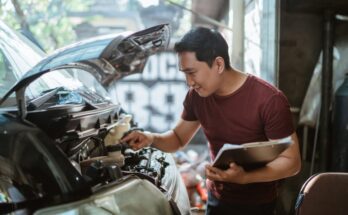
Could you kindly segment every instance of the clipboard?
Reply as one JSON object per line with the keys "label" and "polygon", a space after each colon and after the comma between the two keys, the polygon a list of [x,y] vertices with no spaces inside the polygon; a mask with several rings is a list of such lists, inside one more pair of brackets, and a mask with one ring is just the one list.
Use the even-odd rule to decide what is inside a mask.
{"label": "clipboard", "polygon": [[277,140],[266,141],[262,142],[257,142],[247,143],[239,145],[235,144],[225,143],[216,156],[213,162],[212,166],[222,169],[228,169],[230,163],[234,162],[238,165],[242,166],[245,170],[249,170],[261,167],[272,161],[278,157],[283,151],[289,147],[292,142],[290,135],[289,137]]}

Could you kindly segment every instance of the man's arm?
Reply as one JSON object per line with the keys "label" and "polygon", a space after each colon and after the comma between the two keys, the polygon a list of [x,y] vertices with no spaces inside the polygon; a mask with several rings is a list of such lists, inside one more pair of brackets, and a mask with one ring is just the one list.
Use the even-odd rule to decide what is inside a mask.
{"label": "man's arm", "polygon": [[197,121],[187,121],[180,119],[174,129],[168,131],[164,133],[158,134],[160,133],[154,133],[135,131],[132,132],[121,140],[128,143],[133,149],[137,150],[150,145],[162,151],[167,152],[174,152],[183,147],[189,142],[200,127],[200,123]]}
{"label": "man's arm", "polygon": [[293,133],[291,136],[293,143],[282,153],[273,161],[269,163],[264,167],[255,170],[249,171],[244,171],[244,169],[234,163],[231,164],[229,169],[225,170],[226,171],[210,166],[211,165],[206,166],[206,175],[208,179],[212,180],[229,182],[243,184],[259,182],[267,182],[276,180],[292,176],[296,174],[300,171],[301,165],[301,160],[300,156],[298,139],[296,133]]}

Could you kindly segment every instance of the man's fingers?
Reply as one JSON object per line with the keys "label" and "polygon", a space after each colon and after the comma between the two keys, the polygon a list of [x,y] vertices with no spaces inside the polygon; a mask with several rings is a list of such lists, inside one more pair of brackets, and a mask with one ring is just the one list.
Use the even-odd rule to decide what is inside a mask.
{"label": "man's fingers", "polygon": [[219,175],[219,169],[213,167],[209,165],[206,165],[206,172],[210,175],[212,176]]}
{"label": "man's fingers", "polygon": [[211,180],[220,180],[221,177],[220,176],[217,172],[215,172],[209,168],[207,166],[206,173],[206,177]]}
{"label": "man's fingers", "polygon": [[121,139],[122,142],[126,142],[129,143],[129,141],[137,141],[137,140],[139,137],[140,133],[137,131],[133,131],[131,132],[126,136]]}
{"label": "man's fingers", "polygon": [[121,142],[125,142],[134,150],[138,150],[149,145],[148,142],[149,141],[147,135],[146,137],[145,133],[138,131],[132,131],[126,136],[121,139]]}
{"label": "man's fingers", "polygon": [[232,162],[231,164],[230,162],[230,166],[229,164],[230,168],[235,169],[237,167],[236,163]]}
{"label": "man's fingers", "polygon": [[127,142],[131,140],[134,136],[134,132],[131,132],[120,140],[123,142]]}
{"label": "man's fingers", "polygon": [[213,172],[217,174],[222,174],[224,171],[218,168],[212,167],[214,166],[206,165],[206,168]]}
{"label": "man's fingers", "polygon": [[130,146],[134,146],[135,144],[135,139],[130,139],[128,143]]}
{"label": "man's fingers", "polygon": [[132,139],[130,139],[128,143],[131,147],[134,150],[138,150],[144,147],[145,146],[144,141],[144,139],[139,135],[141,134],[136,134],[138,135],[134,135]]}

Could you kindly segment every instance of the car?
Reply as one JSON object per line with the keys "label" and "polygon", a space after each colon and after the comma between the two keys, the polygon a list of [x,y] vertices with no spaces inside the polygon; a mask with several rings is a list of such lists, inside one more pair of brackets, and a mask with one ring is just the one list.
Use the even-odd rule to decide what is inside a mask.
{"label": "car", "polygon": [[166,23],[133,33],[129,32],[101,36],[85,40],[60,49],[47,56],[28,40],[0,22],[0,161],[0,213],[19,214],[151,214],[190,214],[190,205],[186,189],[171,155],[152,148],[145,148],[138,151],[132,150],[127,144],[120,141],[120,137],[133,130],[140,129],[134,121],[131,114],[126,112],[119,103],[112,102],[107,89],[116,84],[117,80],[129,75],[142,72],[148,57],[166,48],[170,38],[170,28]]}

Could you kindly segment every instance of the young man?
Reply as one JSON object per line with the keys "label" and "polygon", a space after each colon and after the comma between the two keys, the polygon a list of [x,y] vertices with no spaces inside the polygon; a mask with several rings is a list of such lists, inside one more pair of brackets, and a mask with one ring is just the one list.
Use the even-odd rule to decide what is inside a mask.
{"label": "young man", "polygon": [[122,140],[127,142],[135,149],[151,146],[166,152],[174,152],[184,147],[190,140],[201,126],[209,142],[209,147],[212,160],[224,143],[242,144],[248,142],[263,141],[291,136],[293,143],[273,161],[263,167],[246,172],[241,166],[231,163],[229,169],[223,170],[207,165],[206,170],[207,183],[209,190],[209,198],[207,208],[207,214],[274,214],[278,180],[295,175],[300,169],[301,163],[297,136],[293,127],[288,101],[281,91],[255,76],[237,71],[231,68],[228,52],[228,45],[221,35],[216,31],[200,27],[190,31],[176,44],[174,49],[178,53],[179,63],[179,69],[185,74],[187,83],[190,89],[185,98],[183,111],[180,119],[174,129],[162,134],[134,131]]}

